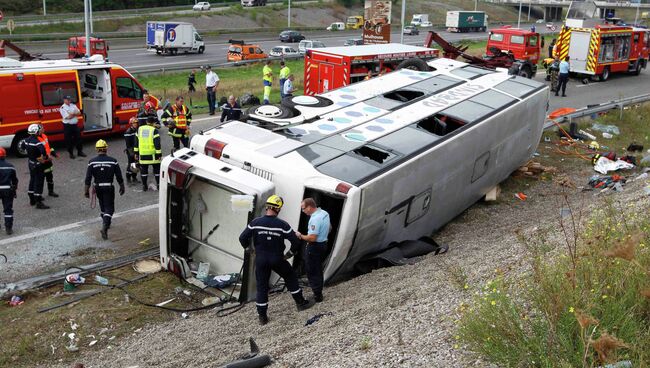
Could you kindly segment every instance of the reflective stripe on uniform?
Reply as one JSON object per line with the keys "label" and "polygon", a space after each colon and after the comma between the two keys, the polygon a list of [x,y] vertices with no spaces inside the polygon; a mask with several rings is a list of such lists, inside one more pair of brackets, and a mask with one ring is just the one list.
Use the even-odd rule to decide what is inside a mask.
{"label": "reflective stripe on uniform", "polygon": [[248,225],[248,228],[252,230],[262,230],[275,231],[279,231],[287,234],[291,232],[292,231],[291,229],[285,230],[281,228],[272,228],[260,226],[252,226]]}
{"label": "reflective stripe on uniform", "polygon": [[268,303],[256,303],[256,307],[257,306],[261,307],[268,306]]}
{"label": "reflective stripe on uniform", "polygon": [[291,294],[296,294],[301,292],[301,289],[300,288],[294,291],[290,291]]}
{"label": "reflective stripe on uniform", "polygon": [[12,187],[8,185],[1,185],[0,187],[0,191],[2,189],[11,189]]}
{"label": "reflective stripe on uniform", "polygon": [[96,183],[96,185],[102,187],[113,186],[113,184],[111,183]]}

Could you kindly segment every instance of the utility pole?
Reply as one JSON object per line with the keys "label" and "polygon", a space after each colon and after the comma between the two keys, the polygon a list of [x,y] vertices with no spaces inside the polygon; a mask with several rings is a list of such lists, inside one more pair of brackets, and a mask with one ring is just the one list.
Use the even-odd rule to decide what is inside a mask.
{"label": "utility pole", "polygon": [[404,30],[405,18],[406,4],[406,0],[401,0],[402,4],[401,11],[401,32],[400,43],[404,44]]}
{"label": "utility pole", "polygon": [[528,9],[528,15],[527,20],[530,21],[530,17],[532,1],[530,0],[529,0]]}
{"label": "utility pole", "polygon": [[474,12],[475,11],[477,11],[478,5],[478,0],[475,0]]}
{"label": "utility pole", "polygon": [[518,17],[517,28],[520,28],[520,24],[522,8],[522,0],[520,0],[519,3],[519,8]]}
{"label": "utility pole", "polygon": [[46,4],[46,0],[43,0],[43,15],[45,16],[47,15]]}
{"label": "utility pole", "polygon": [[291,26],[291,19],[290,21],[291,15],[291,0],[288,0],[288,20],[287,18],[288,26],[286,27],[290,28]]}
{"label": "utility pole", "polygon": [[89,22],[90,14],[90,0],[84,0],[84,12],[85,34],[86,47],[85,49],[86,51],[84,56],[88,58],[90,55],[90,32],[89,34],[90,28]]}
{"label": "utility pole", "polygon": [[93,22],[92,5],[92,0],[89,0],[89,16],[90,34],[92,35],[94,31],[93,30]]}

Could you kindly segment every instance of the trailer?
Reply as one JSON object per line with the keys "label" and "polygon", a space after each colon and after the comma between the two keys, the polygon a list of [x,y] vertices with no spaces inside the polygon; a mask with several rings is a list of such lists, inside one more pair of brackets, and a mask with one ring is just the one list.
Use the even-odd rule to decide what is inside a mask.
{"label": "trailer", "polygon": [[567,19],[566,24],[559,33],[554,54],[561,60],[569,58],[570,62],[570,72],[586,78],[597,77],[601,82],[609,79],[611,73],[630,73],[634,75],[639,75],[643,69],[647,68],[650,49],[650,30],[636,27],[605,24],[596,24],[590,27],[584,27],[580,20]]}
{"label": "trailer", "polygon": [[487,21],[488,17],[486,13],[482,11],[447,11],[445,26],[449,32],[485,32],[487,29]]}
{"label": "trailer", "polygon": [[177,22],[163,22],[149,21],[147,24],[146,45],[149,50],[156,51],[157,54],[170,54],[174,55],[180,52],[188,53],[189,52],[195,52],[201,54],[205,51],[205,44],[202,38],[191,23]]}
{"label": "trailer", "polygon": [[548,89],[543,83],[447,59],[429,60],[430,71],[401,70],[316,96],[295,96],[281,105],[266,105],[250,108],[242,121],[232,121],[194,136],[189,149],[184,148],[165,158],[161,165],[159,220],[160,252],[162,267],[169,268],[180,258],[185,263],[208,263],[210,275],[241,273],[241,285],[232,292],[241,301],[253,300],[255,287],[254,266],[255,252],[245,253],[237,237],[252,218],[262,215],[266,198],[273,193],[284,197],[284,207],[279,216],[297,230],[306,231],[309,217],[301,213],[300,202],[310,196],[329,213],[332,227],[328,239],[327,256],[323,263],[325,282],[334,282],[354,274],[357,266],[405,241],[427,237],[481,198],[532,156],[541,137],[548,99]]}
{"label": "trailer", "polygon": [[422,47],[393,43],[380,45],[367,45],[334,47],[310,49],[305,54],[304,83],[304,94],[311,95],[325,92],[357,82],[367,77],[369,70],[373,76],[405,67],[423,70],[429,70],[426,61],[439,57],[439,50]]}

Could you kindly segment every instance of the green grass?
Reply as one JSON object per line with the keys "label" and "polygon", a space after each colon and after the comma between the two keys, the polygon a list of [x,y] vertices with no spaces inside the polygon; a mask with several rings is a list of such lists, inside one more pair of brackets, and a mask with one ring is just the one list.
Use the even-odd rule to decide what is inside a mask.
{"label": "green grass", "polygon": [[[552,244],[547,239],[549,234],[541,233],[534,237],[521,239],[528,249],[529,273],[509,278],[500,276],[484,285],[470,287],[476,294],[473,302],[460,308],[462,315],[458,336],[467,348],[479,354],[494,365],[502,367],[593,367],[621,360],[631,360],[634,367],[650,366],[650,291],[650,218],[646,204],[640,203],[637,208],[610,200],[587,218],[581,218],[582,208],[572,208],[573,215],[566,217],[549,231],[566,233],[560,244]],[[597,119],[604,123],[616,123],[621,130],[621,135],[608,142],[614,151],[620,154],[632,138],[647,146],[647,128],[643,118],[650,112],[649,105],[625,111],[621,119],[616,111]],[[561,207],[571,207],[568,199],[564,199]]]}
{"label": "green grass", "polygon": [[[137,76],[138,80],[155,96],[163,101],[167,100],[172,101],[179,95],[184,96],[187,104],[191,101],[194,113],[204,113],[208,111],[205,89],[205,73],[197,70],[197,92],[188,93],[187,84],[188,72],[178,72],[162,74],[148,74]],[[245,93],[251,93],[261,98],[263,97],[262,72],[262,62],[249,65],[235,67],[215,69],[220,79],[217,95],[218,100],[223,96],[233,95],[238,97]],[[286,61],[295,77],[294,84],[298,95],[302,94],[303,68],[304,63],[302,59]],[[279,72],[279,62],[274,62],[272,66],[275,78],[271,96],[271,103],[280,103],[278,76]]]}

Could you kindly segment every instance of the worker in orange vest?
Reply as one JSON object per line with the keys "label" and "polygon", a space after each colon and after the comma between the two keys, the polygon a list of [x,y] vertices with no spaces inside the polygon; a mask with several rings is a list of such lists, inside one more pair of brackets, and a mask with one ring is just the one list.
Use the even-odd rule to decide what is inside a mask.
{"label": "worker in orange vest", "polygon": [[192,114],[189,109],[184,103],[184,100],[182,96],[178,96],[175,101],[175,104],[169,106],[162,115],[163,122],[169,129],[169,134],[173,140],[174,151],[180,149],[181,141],[184,147],[189,147],[189,140],[190,132],[189,128],[192,120]]}
{"label": "worker in orange vest", "polygon": [[44,167],[44,173],[47,184],[48,191],[48,195],[52,197],[59,197],[59,195],[54,192],[53,171],[53,164],[52,157],[59,158],[58,154],[50,146],[49,141],[47,136],[44,132],[44,128],[43,125],[39,124],[39,134],[36,138],[41,142],[43,142],[47,156],[47,158],[43,165]]}

